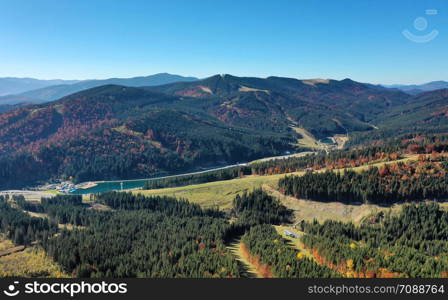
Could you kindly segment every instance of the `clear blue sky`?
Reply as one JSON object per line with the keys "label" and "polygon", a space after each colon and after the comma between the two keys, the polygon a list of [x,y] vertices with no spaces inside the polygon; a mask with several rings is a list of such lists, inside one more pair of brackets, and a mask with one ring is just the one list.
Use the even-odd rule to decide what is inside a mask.
{"label": "clear blue sky", "polygon": [[[202,77],[220,73],[264,77],[272,75],[300,78],[351,78],[359,81],[377,83],[419,83],[434,80],[448,80],[448,1],[374,0],[332,0],[212,1],[200,1],[72,0],[0,0],[0,77],[12,76],[21,77],[76,79],[120,77],[130,77],[165,72]],[[426,43],[413,43],[402,35],[404,28],[419,36],[438,29],[439,35],[433,41]],[[414,27],[414,20],[418,17],[425,17],[428,22],[427,30],[418,31]],[[425,15],[425,9],[438,9],[438,15]]]}

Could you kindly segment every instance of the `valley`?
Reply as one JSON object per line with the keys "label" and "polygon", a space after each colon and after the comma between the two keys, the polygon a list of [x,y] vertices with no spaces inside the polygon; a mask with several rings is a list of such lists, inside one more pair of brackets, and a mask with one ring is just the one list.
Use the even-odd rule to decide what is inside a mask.
{"label": "valley", "polygon": [[[43,277],[47,276],[72,277],[241,278],[374,277],[444,277],[448,268],[448,259],[443,251],[446,240],[443,235],[447,210],[448,137],[445,132],[443,105],[448,98],[445,92],[438,91],[412,96],[396,90],[380,89],[349,80],[307,81],[276,77],[256,78],[217,75],[202,80],[139,88],[108,85],[82,91],[49,103],[15,108],[0,115],[0,230],[4,247],[0,261],[7,276]],[[425,235],[425,230],[416,224],[433,224],[439,217],[437,236]],[[395,253],[408,258],[418,254],[419,262],[404,262],[394,258]],[[397,232],[394,228],[406,221],[415,230]],[[406,113],[413,120],[415,127],[406,126]],[[405,239],[414,234],[419,237],[411,244]],[[431,113],[427,105],[440,109],[440,114]],[[386,226],[387,232],[378,231],[379,226]],[[329,243],[330,237],[335,237],[336,243]],[[426,267],[432,263],[437,265],[432,269]]]}
{"label": "valley", "polygon": [[[238,194],[250,191],[257,188],[261,188],[270,193],[275,193],[279,199],[288,199],[283,196],[279,197],[277,183],[279,179],[285,176],[285,173],[273,175],[253,175],[235,179],[222,181],[217,181],[200,184],[176,187],[146,190],[136,190],[132,192],[145,195],[171,196],[179,198],[183,198],[207,208],[214,207],[218,207],[224,209],[231,207],[232,200]],[[409,155],[407,157],[393,161],[370,163],[352,168],[337,169],[332,171],[339,172],[346,170],[351,170],[359,172],[371,167],[380,167],[384,165],[400,163],[408,161],[416,161],[419,155]],[[319,209],[310,208],[308,219],[315,217],[320,220],[320,215],[316,214]],[[323,208],[327,207],[326,211],[330,212],[334,212],[334,208],[327,204],[317,204]],[[286,174],[289,175],[304,175],[305,171],[299,171]],[[304,201],[304,207],[311,206],[310,201]],[[326,172],[325,168],[315,171],[318,172]],[[215,199],[212,202],[207,200],[211,198]],[[343,220],[351,220],[351,218],[346,218]],[[342,215],[335,218],[340,219]],[[342,203],[340,207],[345,207]],[[366,212],[370,212],[369,208]],[[287,205],[288,208],[293,208]]]}
{"label": "valley", "polygon": [[[372,131],[372,126],[365,121],[394,107],[407,103],[412,97],[399,91],[373,88],[350,80],[319,82],[310,85],[294,79],[276,77],[260,78],[238,77],[227,75],[217,75],[199,81],[171,83],[166,85],[149,87],[126,87],[115,85],[106,85],[85,90],[48,103],[17,108],[0,115],[0,188],[20,188],[47,182],[52,179],[69,180],[75,182],[120,180],[156,177],[177,173],[185,173],[199,167],[208,168],[216,164],[228,165],[262,158],[312,150],[342,149],[347,142],[347,133]],[[21,163],[26,163],[26,170],[33,171],[24,173],[25,168],[14,168]],[[205,86],[211,93],[202,91]],[[334,103],[341,98],[345,100]]]}
{"label": "valley", "polygon": [[[211,249],[213,253],[218,245],[228,261],[213,271],[205,269],[201,276],[219,277],[224,276],[253,278],[327,276],[337,277],[342,276],[373,276],[362,268],[361,264],[355,262],[343,267],[329,262],[324,253],[310,245],[306,224],[327,224],[327,222],[340,222],[357,226],[364,226],[379,216],[398,217],[402,211],[413,204],[408,203],[382,204],[325,202],[308,199],[297,199],[280,191],[278,182],[285,176],[305,176],[305,171],[292,172],[268,175],[251,175],[233,179],[164,189],[138,190],[132,193],[107,193],[99,194],[87,201],[77,196],[67,196],[59,195],[40,203],[18,200],[17,195],[11,197],[13,207],[23,207],[30,217],[49,221],[58,220],[58,236],[84,235],[83,232],[96,235],[102,225],[96,223],[95,218],[106,219],[117,218],[114,222],[120,222],[120,218],[143,216],[148,213],[140,209],[152,207],[151,212],[164,211],[162,203],[185,206],[199,204],[202,208],[191,206],[191,212],[187,213],[185,209],[175,210],[170,213],[166,210],[167,215],[188,214],[197,215],[208,214],[218,221],[225,216],[213,211],[201,212],[201,209],[218,209],[231,217],[229,225],[218,225],[227,228],[222,242],[202,240],[199,245],[199,249]],[[46,273],[50,276],[64,276],[68,273],[80,276],[81,269],[72,270],[63,260],[58,259],[64,269],[58,273],[51,273],[49,265],[41,259],[52,259],[39,252],[42,246],[32,246],[25,252],[7,254],[0,259],[7,263],[15,261],[15,256],[24,254],[24,260],[37,259],[34,264],[39,272],[30,270],[22,274],[22,266],[15,269],[5,266],[10,274],[31,277]],[[408,163],[419,164],[431,164],[435,157],[434,153],[423,155],[410,155],[390,161],[373,161],[350,168],[332,169],[331,172],[342,174],[352,171],[362,173],[373,168],[381,168]],[[275,243],[271,246],[294,258],[287,263],[287,269],[277,264],[278,258],[271,260],[273,252],[258,252],[258,243],[269,243],[264,240],[264,236]],[[317,153],[306,156],[255,162],[252,167],[276,164],[303,162],[317,159]],[[376,276],[393,276],[394,272],[385,271],[381,267]],[[312,174],[326,174],[330,169],[318,169]],[[446,202],[440,202],[439,207],[444,211],[448,211]],[[108,209],[91,210],[95,206],[101,206]],[[437,158],[443,162],[446,155],[442,154]],[[83,269],[82,274],[90,274],[91,270]],[[256,205],[257,201],[267,206],[263,208]],[[269,231],[267,226],[273,226],[274,231]],[[177,202],[181,199],[188,199],[188,202]],[[141,276],[159,276],[147,273]],[[45,212],[45,219],[41,217],[42,213],[34,212]],[[305,274],[296,270],[308,270]],[[242,228],[246,228],[243,234],[239,233]],[[179,276],[184,271],[176,270]],[[248,166],[238,166],[235,168],[245,168]],[[59,238],[55,238],[52,243],[56,243]],[[44,242],[43,248],[49,250]],[[432,202],[423,205],[432,206]]]}
{"label": "valley", "polygon": [[27,1],[0,0],[0,117],[0,282],[0,294],[18,298],[34,295],[81,299],[102,295],[132,299],[161,293],[165,298],[212,298],[216,294],[228,298],[276,298],[289,294],[296,298],[353,297],[439,296],[447,293],[448,257],[448,41],[446,37],[448,1],[436,0],[424,5],[403,1],[256,1],[98,1]]}

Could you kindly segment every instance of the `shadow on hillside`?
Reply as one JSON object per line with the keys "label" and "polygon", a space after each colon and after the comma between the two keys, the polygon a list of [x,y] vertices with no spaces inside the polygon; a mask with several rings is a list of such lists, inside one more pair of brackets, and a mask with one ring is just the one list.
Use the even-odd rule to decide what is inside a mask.
{"label": "shadow on hillside", "polygon": [[243,278],[257,278],[257,275],[251,271],[249,266],[247,265],[239,252],[240,242],[240,237],[232,239],[228,244],[227,242],[227,247],[230,251],[233,256],[234,256],[237,263],[239,272]]}
{"label": "shadow on hillside", "polygon": [[250,271],[248,267],[244,263],[239,260],[237,260],[238,268],[239,266],[239,271],[241,275],[241,277],[246,278],[257,278],[256,275],[251,272]]}

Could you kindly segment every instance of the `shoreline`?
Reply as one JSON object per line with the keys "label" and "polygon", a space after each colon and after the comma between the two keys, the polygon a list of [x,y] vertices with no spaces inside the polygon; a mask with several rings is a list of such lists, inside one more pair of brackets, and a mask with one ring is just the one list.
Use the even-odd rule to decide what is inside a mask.
{"label": "shoreline", "polygon": [[81,185],[83,186],[76,188],[79,189],[83,189],[83,190],[95,187],[97,186],[99,182],[86,182],[88,183]]}

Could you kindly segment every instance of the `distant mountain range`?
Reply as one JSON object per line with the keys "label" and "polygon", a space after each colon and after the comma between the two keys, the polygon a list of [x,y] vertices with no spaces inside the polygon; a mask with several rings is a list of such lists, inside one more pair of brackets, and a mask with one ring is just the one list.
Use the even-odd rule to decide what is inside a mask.
{"label": "distant mountain range", "polygon": [[441,89],[447,89],[448,87],[448,82],[444,81],[434,81],[428,83],[417,85],[396,85],[383,85],[384,87],[389,88],[394,88],[399,89],[407,93],[415,95],[420,93],[425,92]]}
{"label": "distant mountain range", "polygon": [[[36,103],[42,103],[52,101],[77,92],[91,88],[104,85],[113,84],[134,87],[159,85],[182,81],[195,81],[199,79],[192,77],[186,77],[165,73],[156,74],[144,77],[124,78],[113,78],[102,80],[91,80],[66,82],[61,80],[59,81],[51,81],[46,85],[28,89],[22,92],[18,92],[14,95],[9,95],[0,97],[0,104]],[[22,89],[24,89],[26,85],[22,84]],[[2,81],[0,78],[0,85]]]}
{"label": "distant mountain range", "polygon": [[[132,87],[155,86],[163,85],[178,82],[192,82],[200,79],[193,77],[186,77],[165,73],[160,73],[154,75],[129,78],[113,78],[102,80],[85,80],[81,81],[77,80],[41,80],[30,78],[0,78],[0,105],[7,105],[23,103],[27,104],[34,103],[43,103],[56,100],[68,95],[91,88],[104,85],[113,84]],[[412,95],[434,90],[448,88],[448,82],[444,81],[435,81],[419,85],[402,85],[398,84],[392,85],[376,85],[365,83],[368,87],[376,89],[397,89]],[[7,111],[7,106],[2,108]]]}
{"label": "distant mountain range", "polygon": [[42,80],[31,78],[21,78],[7,77],[5,78],[0,78],[0,96],[10,95],[17,94],[36,89],[44,88],[50,86],[64,84],[74,84],[80,81],[74,80],[58,80],[60,79],[52,80]]}

